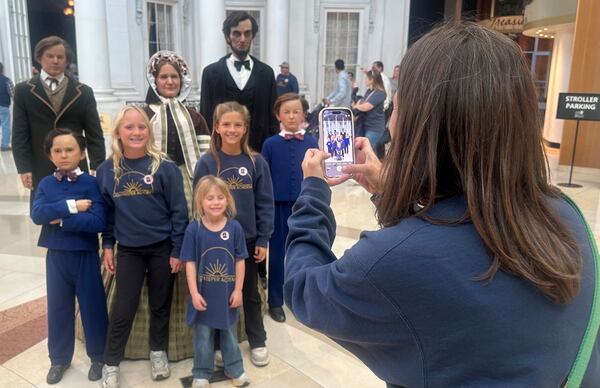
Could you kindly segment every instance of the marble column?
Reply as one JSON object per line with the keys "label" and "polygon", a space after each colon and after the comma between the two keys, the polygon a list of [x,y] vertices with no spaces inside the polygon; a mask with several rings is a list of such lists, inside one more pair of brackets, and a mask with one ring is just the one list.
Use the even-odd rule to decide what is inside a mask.
{"label": "marble column", "polygon": [[226,54],[226,43],[222,31],[222,24],[225,19],[225,0],[200,0],[193,3],[194,9],[193,21],[194,33],[197,43],[196,52],[198,56],[193,66],[197,72],[196,76],[200,84],[203,69],[208,65],[216,61]]}
{"label": "marble column", "polygon": [[114,95],[114,91],[111,86],[106,16],[106,5],[105,0],[77,0],[75,6],[75,20],[77,47],[77,60],[79,80],[93,88],[99,111],[105,108],[111,111],[115,108],[107,106],[120,101]]}
{"label": "marble column", "polygon": [[111,85],[114,90],[114,95],[118,97],[124,102],[130,100],[139,100],[143,99],[144,90],[136,90],[133,76],[134,72],[141,72],[145,73],[145,67],[141,67],[135,66],[132,62],[133,51],[131,50],[132,40],[130,36],[130,32],[129,23],[134,23],[130,13],[128,3],[120,0],[105,0],[107,9],[112,10],[107,15],[107,23],[110,27],[107,32],[107,39],[109,50],[109,66]]}
{"label": "marble column", "polygon": [[554,32],[554,40],[550,70],[544,125],[543,136],[545,140],[551,143],[560,144],[563,132],[564,120],[560,119],[556,119],[556,115],[558,104],[558,97],[559,93],[568,91],[570,75],[571,62],[573,47],[573,23],[561,29]]}
{"label": "marble column", "polygon": [[267,0],[266,15],[266,22],[264,26],[260,26],[266,38],[266,53],[265,62],[272,67],[276,75],[279,73],[279,65],[284,61],[289,61],[288,41],[289,21],[289,0]]}

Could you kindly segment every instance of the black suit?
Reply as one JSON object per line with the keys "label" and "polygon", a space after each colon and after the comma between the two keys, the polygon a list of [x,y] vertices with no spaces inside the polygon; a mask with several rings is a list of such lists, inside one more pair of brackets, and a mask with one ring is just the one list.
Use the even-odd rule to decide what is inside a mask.
{"label": "black suit", "polygon": [[201,112],[212,131],[213,111],[218,104],[229,101],[236,101],[248,108],[251,116],[250,134],[249,139],[250,145],[255,151],[260,152],[264,141],[271,136],[279,131],[279,126],[273,111],[274,103],[277,97],[275,78],[272,68],[252,56],[253,65],[250,77],[244,89],[240,90],[231,76],[226,63],[228,55],[209,65],[203,70],[201,88]]}
{"label": "black suit", "polygon": [[[80,133],[85,134],[91,169],[95,169],[105,158],[105,151],[104,140],[92,88],[69,77],[64,97],[58,112],[54,110],[42,83],[39,74],[27,81],[21,82],[15,87],[14,102],[13,139],[12,137],[13,156],[19,174],[31,172],[34,190],[40,180],[54,171],[55,167],[44,152],[44,139],[53,128],[66,128]],[[80,164],[82,170],[88,171],[87,160],[83,160]]]}

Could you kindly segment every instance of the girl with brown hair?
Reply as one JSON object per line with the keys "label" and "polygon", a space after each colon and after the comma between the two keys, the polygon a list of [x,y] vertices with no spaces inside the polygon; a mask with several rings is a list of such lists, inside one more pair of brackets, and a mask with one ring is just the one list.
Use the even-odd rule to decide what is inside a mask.
{"label": "girl with brown hair", "polygon": [[[357,163],[344,171],[377,197],[377,214],[382,230],[363,233],[358,243],[337,260],[330,249],[335,233],[335,221],[329,205],[331,194],[320,166],[326,154],[310,149],[303,163],[304,176],[303,189],[290,219],[286,261],[285,300],[299,321],[333,338],[360,358],[375,374],[392,386],[429,387],[472,386],[541,387],[562,386],[577,355],[587,326],[594,292],[594,251],[581,214],[549,183],[534,86],[525,60],[518,46],[510,38],[473,23],[453,23],[436,28],[410,47],[402,61],[395,108],[390,121],[392,146],[381,167],[367,139],[356,139]],[[583,380],[583,386],[600,387],[599,348],[594,339],[591,359]],[[329,184],[336,184],[351,177],[347,175]]]}

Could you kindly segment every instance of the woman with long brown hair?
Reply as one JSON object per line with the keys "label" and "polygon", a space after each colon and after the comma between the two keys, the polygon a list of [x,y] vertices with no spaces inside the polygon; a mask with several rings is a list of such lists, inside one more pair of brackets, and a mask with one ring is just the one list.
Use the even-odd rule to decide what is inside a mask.
{"label": "woman with long brown hair", "polygon": [[[290,219],[286,263],[285,301],[299,321],[327,335],[352,352],[390,386],[428,387],[485,386],[520,387],[557,387],[563,384],[577,355],[589,320],[594,291],[594,250],[581,215],[549,182],[533,82],[520,48],[507,37],[473,23],[453,23],[436,28],[410,47],[402,61],[395,110],[390,121],[391,147],[382,167],[366,139],[356,139],[357,164],[347,169],[362,186],[377,196],[377,215],[382,230],[363,233],[358,243],[337,260],[330,248],[335,234],[335,220],[329,205],[331,194],[322,172],[323,151],[309,150],[303,164],[304,186]],[[592,355],[582,385],[600,387],[599,349],[595,339],[590,346]],[[329,184],[335,184],[351,177],[346,176]]]}
{"label": "woman with long brown hair", "polygon": [[357,114],[355,123],[357,136],[366,136],[374,147],[382,135],[385,128],[385,124],[384,103],[386,98],[386,94],[381,74],[370,71],[365,73],[365,85],[367,89],[365,96],[355,103],[352,104],[353,111]]}

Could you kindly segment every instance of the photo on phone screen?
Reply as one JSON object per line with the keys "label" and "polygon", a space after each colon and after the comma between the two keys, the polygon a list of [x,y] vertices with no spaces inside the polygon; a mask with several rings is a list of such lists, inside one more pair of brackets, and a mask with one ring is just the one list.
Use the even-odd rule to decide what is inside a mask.
{"label": "photo on phone screen", "polygon": [[329,178],[338,177],[342,174],[342,166],[354,164],[354,129],[352,113],[348,108],[326,108],[321,111],[320,119],[321,129],[321,148],[332,156],[324,161],[324,170],[325,176]]}

